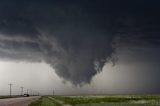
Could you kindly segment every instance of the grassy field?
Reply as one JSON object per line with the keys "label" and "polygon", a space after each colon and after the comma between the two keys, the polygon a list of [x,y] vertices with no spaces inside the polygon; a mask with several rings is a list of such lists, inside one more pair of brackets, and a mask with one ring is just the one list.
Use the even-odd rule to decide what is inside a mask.
{"label": "grassy field", "polygon": [[126,95],[124,96],[118,95],[116,96],[57,96],[43,97],[37,101],[32,103],[32,104],[28,106],[66,106],[63,104],[70,104],[72,106],[160,106],[160,96],[154,95],[143,95],[139,96],[135,95]]}
{"label": "grassy field", "polygon": [[0,99],[12,98],[16,98],[21,96],[0,96]]}
{"label": "grassy field", "polygon": [[41,97],[40,99],[36,101],[31,103],[29,106],[62,106],[60,104],[53,100],[48,97]]}

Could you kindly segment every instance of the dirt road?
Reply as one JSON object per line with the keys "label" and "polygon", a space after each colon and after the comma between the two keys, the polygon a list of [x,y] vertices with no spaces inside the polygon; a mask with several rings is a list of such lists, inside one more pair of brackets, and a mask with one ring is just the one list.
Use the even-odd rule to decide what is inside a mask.
{"label": "dirt road", "polygon": [[0,100],[0,106],[27,106],[32,102],[38,99],[39,98],[41,97],[39,96],[36,96],[32,97],[27,97],[15,98],[1,99]]}

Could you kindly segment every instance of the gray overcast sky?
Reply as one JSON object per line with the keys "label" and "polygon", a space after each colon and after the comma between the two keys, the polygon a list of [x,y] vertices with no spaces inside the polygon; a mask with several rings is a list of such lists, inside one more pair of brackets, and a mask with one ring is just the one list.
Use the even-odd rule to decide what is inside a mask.
{"label": "gray overcast sky", "polygon": [[[124,50],[118,52],[118,49],[115,55],[117,55],[119,59],[114,67],[112,63],[110,63],[106,64],[103,69],[103,71],[94,76],[90,84],[86,84],[81,87],[76,87],[69,82],[64,83],[65,80],[57,76],[54,69],[48,64],[44,62],[39,63],[33,62],[27,62],[5,61],[1,61],[0,64],[0,93],[1,95],[5,95],[9,94],[9,87],[8,85],[10,82],[14,84],[13,87],[13,94],[20,94],[20,88],[21,86],[25,87],[24,93],[25,92],[29,89],[30,89],[41,92],[43,94],[52,94],[54,88],[55,94],[62,95],[96,94],[119,94],[152,93],[159,93],[156,91],[160,88],[156,86],[160,84],[158,78],[159,80],[159,68],[158,63],[153,63],[151,59],[148,59],[148,61],[142,61],[141,56],[140,54],[138,57],[136,53],[129,53],[128,48],[122,48],[119,50]],[[152,55],[150,52],[146,52],[146,54],[149,58],[151,54]],[[151,70],[153,69],[153,64],[155,70]],[[139,62],[136,61],[139,60]]]}
{"label": "gray overcast sky", "polygon": [[6,85],[10,82],[14,84],[13,89],[15,93],[20,91],[20,86],[39,91],[44,94],[52,94],[53,88],[56,94],[99,94],[136,93],[160,93],[159,80],[160,70],[160,13],[159,1],[141,0],[62,0],[0,0],[0,81],[0,94],[7,94],[9,85]]}

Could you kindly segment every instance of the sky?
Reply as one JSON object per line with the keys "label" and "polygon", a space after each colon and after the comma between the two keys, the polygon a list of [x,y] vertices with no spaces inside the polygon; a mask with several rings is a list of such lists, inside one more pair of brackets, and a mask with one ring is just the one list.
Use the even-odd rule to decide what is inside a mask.
{"label": "sky", "polygon": [[46,0],[40,0],[42,1],[34,0],[1,0],[0,3],[0,94],[5,95],[9,93],[9,83],[13,83],[12,89],[14,94],[20,94],[21,86],[25,87],[24,92],[26,92],[26,89],[31,89],[45,95],[53,94],[53,89],[55,94],[60,95],[70,95],[93,94],[156,94],[160,93],[159,80],[160,70],[160,56],[159,58],[160,50],[160,14],[159,16],[160,9],[158,1],[140,0],[121,0],[123,1],[115,0]]}

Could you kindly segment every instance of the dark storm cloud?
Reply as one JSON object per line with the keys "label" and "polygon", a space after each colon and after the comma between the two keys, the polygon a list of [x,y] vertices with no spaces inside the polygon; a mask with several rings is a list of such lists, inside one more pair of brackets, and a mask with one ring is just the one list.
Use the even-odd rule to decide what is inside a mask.
{"label": "dark storm cloud", "polygon": [[[151,43],[155,45],[159,44],[158,36],[159,32],[159,18],[157,7],[152,4],[143,1],[126,2],[101,0],[101,1],[96,0],[78,1],[67,1],[63,0],[57,1],[38,1],[34,0],[22,1],[13,1],[0,1],[0,57],[4,59],[18,60],[37,61],[44,61],[51,65],[55,69],[57,74],[62,78],[75,84],[89,83],[91,79],[97,72],[101,71],[105,63],[111,60],[114,61],[115,59],[113,58],[114,48],[113,46],[115,39],[119,37],[120,39],[117,43],[126,43],[128,44],[138,42],[142,42]],[[149,9],[147,5],[151,5]],[[157,17],[156,19],[153,17]],[[150,36],[152,39],[151,41]]]}

